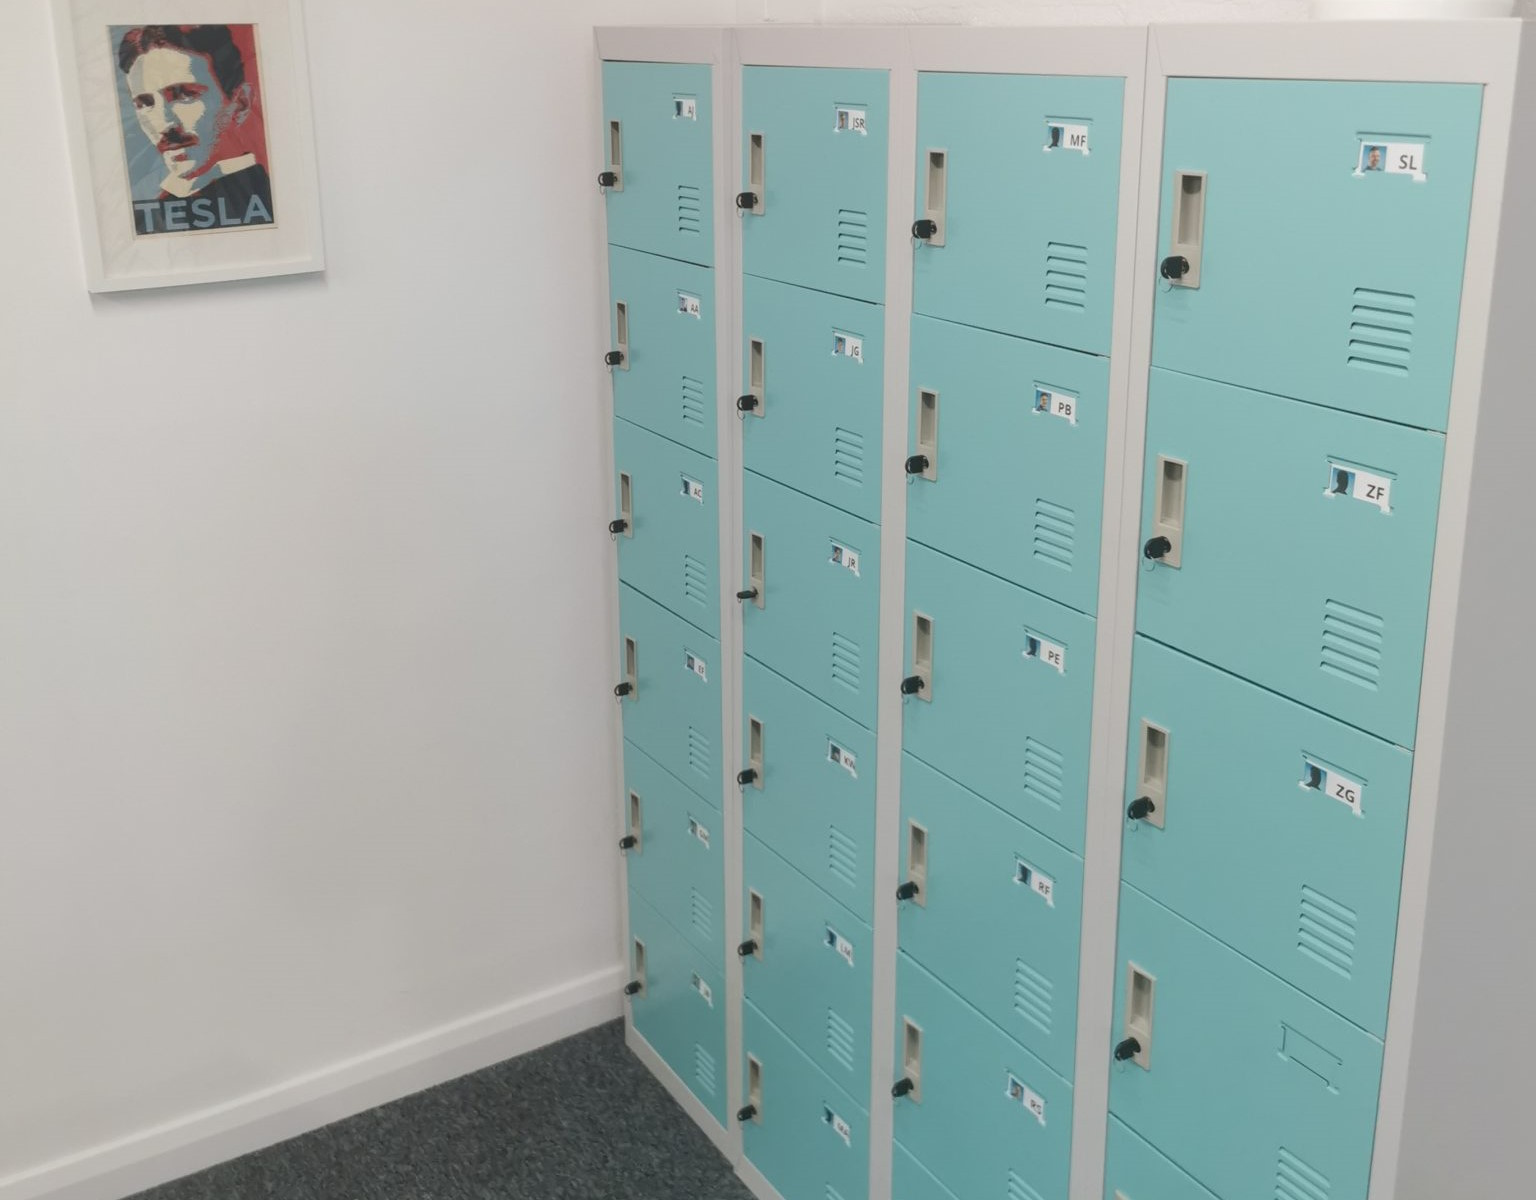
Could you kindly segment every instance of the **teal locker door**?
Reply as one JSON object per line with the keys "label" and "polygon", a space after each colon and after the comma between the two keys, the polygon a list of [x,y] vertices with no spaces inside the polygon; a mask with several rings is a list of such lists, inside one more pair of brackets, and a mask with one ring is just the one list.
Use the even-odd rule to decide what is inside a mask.
{"label": "teal locker door", "polygon": [[933,219],[941,226],[930,239],[917,239],[914,261],[914,312],[1103,355],[1110,349],[1115,269],[1124,80],[1111,78],[925,73],[919,73],[916,217]]}
{"label": "teal locker door", "polygon": [[1152,982],[1135,987],[1138,1008],[1151,1014],[1138,1036],[1148,1066],[1125,1060],[1111,1067],[1110,1111],[1217,1195],[1223,1197],[1296,1196],[1365,1197],[1368,1185],[1382,1058],[1382,1043],[1128,886],[1121,889],[1115,1042],[1127,1036],[1126,1006],[1133,968]]}
{"label": "teal locker door", "polygon": [[[897,957],[896,1078],[910,1078],[917,1086],[894,1103],[894,1139],[957,1197],[1057,1200],[1068,1195],[1072,1120],[1072,1088],[1031,1053],[1023,1049],[904,954]],[[919,1073],[909,1072],[912,1045],[918,1046]]]}
{"label": "teal locker door", "polygon": [[620,589],[620,632],[617,677],[625,737],[702,798],[717,806],[720,786],[722,732],[719,642],[622,583]]}
{"label": "teal locker door", "polygon": [[1140,796],[1152,797],[1158,809],[1151,820],[1132,820],[1124,838],[1122,878],[1354,1022],[1384,1037],[1393,962],[1412,760],[1408,752],[1140,637],[1135,648],[1126,809]]}
{"label": "teal locker door", "polygon": [[719,636],[719,551],[717,467],[714,460],[621,419],[614,421],[615,493],[620,500],[616,519],[625,523],[614,535],[618,546],[619,578],[713,636]]}
{"label": "teal locker door", "polygon": [[640,991],[629,998],[629,1011],[635,1029],[723,1126],[726,1122],[727,1094],[725,1027],[725,985],[717,969],[633,889],[629,892],[630,980],[644,984]]}
{"label": "teal locker door", "polygon": [[757,403],[742,420],[744,466],[874,523],[880,520],[883,400],[883,306],[748,277],[744,281],[743,395],[751,394]]}
{"label": "teal locker door", "polygon": [[604,167],[620,176],[613,186],[605,188],[609,243],[707,265],[713,262],[713,206],[711,69],[704,65],[622,62],[603,63],[604,120]]}
{"label": "teal locker door", "polygon": [[886,71],[747,66],[742,71],[743,161],[741,165],[743,263],[747,274],[873,302],[884,299],[889,81]]}
{"label": "teal locker door", "polygon": [[744,588],[757,591],[757,598],[742,600],[744,652],[871,730],[875,726],[879,578],[880,574],[879,527],[748,471],[744,476]]}
{"label": "teal locker door", "polygon": [[953,1194],[901,1146],[893,1145],[893,1169],[892,1200],[956,1200]]}
{"label": "teal locker door", "polygon": [[909,461],[908,537],[1084,612],[1096,612],[1106,447],[1108,360],[917,316],[912,321],[912,364],[908,453],[927,461]]}
{"label": "teal locker door", "polygon": [[742,930],[743,994],[811,1058],[836,1084],[867,1108],[872,996],[872,952],[870,928],[756,839],[745,840],[743,912],[748,926]]}
{"label": "teal locker door", "polygon": [[1406,747],[1414,740],[1444,445],[1443,436],[1156,370],[1152,371],[1142,526],[1144,543],[1171,529],[1180,542],[1178,566],[1144,560],[1138,586],[1137,631]]}
{"label": "teal locker door", "polygon": [[[1104,1200],[1216,1200],[1216,1198],[1118,1120],[1111,1118],[1109,1122],[1105,1193]],[[1282,1200],[1313,1200],[1320,1195],[1316,1188],[1296,1187],[1304,1180],[1298,1177],[1290,1190],[1274,1193]]]}
{"label": "teal locker door", "polygon": [[743,1005],[743,1044],[746,1058],[747,1100],[756,1112],[742,1123],[744,1157],[757,1167],[784,1200],[863,1200],[869,1194],[868,1112],[835,1083],[750,1002]]}
{"label": "teal locker door", "polygon": [[904,699],[903,744],[908,752],[1074,852],[1081,853],[1084,836],[1095,650],[1095,622],[1086,616],[909,541],[907,551],[907,625],[905,659],[908,672],[927,670],[928,683]]}
{"label": "teal locker door", "polygon": [[909,755],[902,756],[902,880],[920,882],[919,894],[899,906],[899,946],[1066,1079],[1074,1073],[1083,861]]}
{"label": "teal locker door", "polygon": [[615,415],[711,457],[717,453],[714,276],[710,269],[615,247],[609,251],[610,283],[609,322],[612,354],[623,358],[610,368]]}
{"label": "teal locker door", "polygon": [[627,740],[624,746],[626,835],[637,840],[626,851],[629,888],[643,895],[671,925],[686,936],[718,972],[724,970],[724,892],[723,831],[719,811],[700,798]]}
{"label": "teal locker door", "polygon": [[1182,256],[1197,272],[1198,287],[1159,282],[1152,358],[1155,365],[1415,426],[1444,430],[1447,415],[1481,106],[1479,85],[1175,79],[1167,83],[1159,259]]}
{"label": "teal locker door", "polygon": [[743,659],[743,740],[751,776],[741,787],[745,830],[766,844],[866,924],[873,922],[874,824],[876,785],[875,738],[870,731],[753,660]]}

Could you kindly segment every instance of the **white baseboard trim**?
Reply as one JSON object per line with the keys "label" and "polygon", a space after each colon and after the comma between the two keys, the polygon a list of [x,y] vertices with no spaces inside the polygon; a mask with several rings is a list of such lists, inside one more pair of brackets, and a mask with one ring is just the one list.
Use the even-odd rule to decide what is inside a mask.
{"label": "white baseboard trim", "polygon": [[784,1200],[756,1166],[744,1158],[737,1164],[736,1172],[741,1181],[758,1200]]}
{"label": "white baseboard trim", "polygon": [[[626,1020],[626,1044],[651,1074],[659,1080],[674,1100],[707,1136],[728,1162],[735,1164],[739,1157],[739,1139],[733,1139],[730,1133],[720,1125],[715,1117],[643,1036],[638,1033],[631,1021]],[[1,1194],[0,1200],[9,1200]]]}
{"label": "white baseboard trim", "polygon": [[277,1086],[95,1148],[0,1179],[0,1200],[115,1200],[298,1135],[365,1110],[472,1072],[621,1016],[626,966],[619,964],[378,1049]]}

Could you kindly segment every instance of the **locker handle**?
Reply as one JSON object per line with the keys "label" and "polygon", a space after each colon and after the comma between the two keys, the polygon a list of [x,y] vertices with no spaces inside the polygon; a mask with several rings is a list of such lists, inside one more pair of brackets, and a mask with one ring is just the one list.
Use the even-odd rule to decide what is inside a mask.
{"label": "locker handle", "polygon": [[633,537],[633,489],[632,476],[627,472],[619,472],[619,518],[609,524],[609,533],[615,537],[621,533],[628,537]]}
{"label": "locker handle", "polygon": [[1150,798],[1143,796],[1136,799],[1128,806],[1127,814],[1130,820],[1137,821],[1146,819],[1156,812],[1156,804]]}
{"label": "locker handle", "polygon": [[926,887],[928,860],[928,830],[913,820],[907,822],[906,880],[898,892],[898,901],[911,899],[920,907],[927,907]]}
{"label": "locker handle", "polygon": [[1187,462],[1160,454],[1156,461],[1156,472],[1153,501],[1153,535],[1144,546],[1143,555],[1167,567],[1176,569],[1181,567],[1182,545],[1186,514],[1189,471]]}
{"label": "locker handle", "polygon": [[913,225],[912,234],[915,239],[930,246],[941,247],[945,244],[945,226],[947,203],[947,151],[940,149],[928,149],[924,156],[925,168],[923,174],[923,214]]}
{"label": "locker handle", "polygon": [[1175,287],[1198,289],[1200,284],[1203,243],[1204,212],[1207,177],[1204,172],[1176,171],[1174,175],[1174,190],[1169,255],[1161,261],[1159,270],[1162,277]]}
{"label": "locker handle", "polygon": [[736,196],[736,208],[743,214],[762,215],[764,211],[765,175],[765,157],[764,134],[751,132],[748,139],[748,173],[747,188]]}
{"label": "locker handle", "polygon": [[623,154],[621,121],[611,119],[608,123],[608,157],[609,167],[598,176],[599,189],[623,192]]}
{"label": "locker handle", "polygon": [[1119,1043],[1114,1050],[1114,1059],[1118,1062],[1124,1062],[1134,1059],[1142,1050],[1141,1044],[1135,1037],[1130,1037]]}

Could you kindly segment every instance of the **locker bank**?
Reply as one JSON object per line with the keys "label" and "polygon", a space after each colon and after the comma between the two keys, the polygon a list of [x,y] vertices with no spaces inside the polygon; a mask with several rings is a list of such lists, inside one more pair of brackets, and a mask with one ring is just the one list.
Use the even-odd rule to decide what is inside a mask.
{"label": "locker bank", "polygon": [[1531,1115],[1522,1016],[1533,978],[1511,811],[1527,803],[1528,691],[1514,677],[1530,657],[1529,362],[1536,33],[1518,20],[1073,29],[759,27],[597,30],[604,124],[591,138],[607,218],[607,319],[614,490],[615,671],[627,903],[627,1041],[763,1200],[1404,1200],[1525,1194],[1530,1173],[1515,1114]]}

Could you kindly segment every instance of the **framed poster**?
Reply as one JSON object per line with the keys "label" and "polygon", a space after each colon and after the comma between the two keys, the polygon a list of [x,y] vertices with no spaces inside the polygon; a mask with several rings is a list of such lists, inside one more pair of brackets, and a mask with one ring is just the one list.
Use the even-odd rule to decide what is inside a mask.
{"label": "framed poster", "polygon": [[88,287],[103,292],[225,281],[324,270],[323,247],[301,0],[54,0],[55,24]]}

